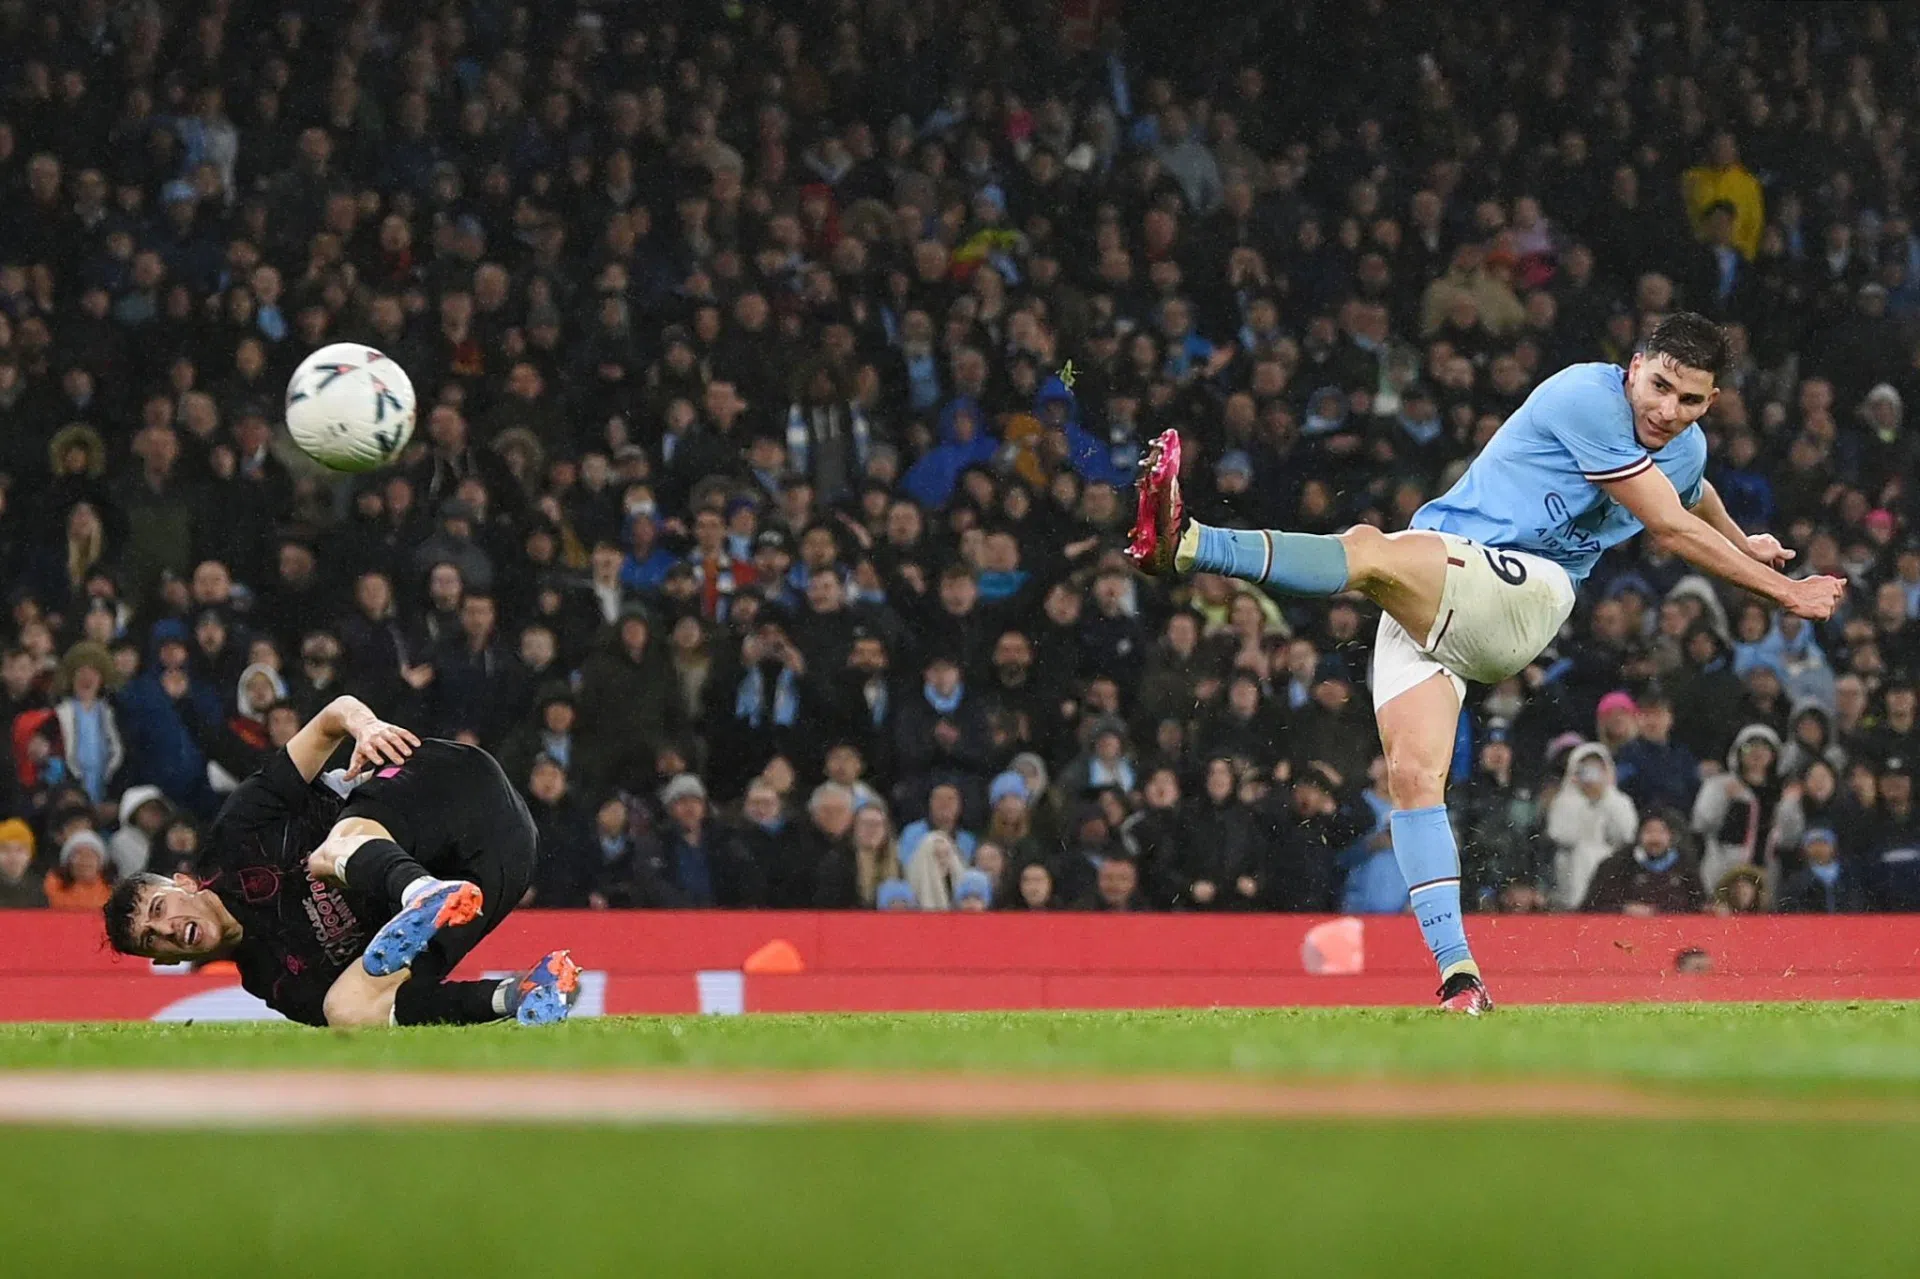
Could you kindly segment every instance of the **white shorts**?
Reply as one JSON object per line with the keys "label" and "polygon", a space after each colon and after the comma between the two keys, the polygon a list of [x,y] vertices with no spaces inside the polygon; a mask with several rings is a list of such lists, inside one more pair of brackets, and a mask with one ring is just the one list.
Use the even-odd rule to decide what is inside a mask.
{"label": "white shorts", "polygon": [[1439,672],[1445,672],[1464,700],[1467,682],[1495,683],[1521,671],[1550,644],[1572,611],[1576,592],[1566,570],[1548,560],[1519,551],[1489,549],[1452,534],[1438,533],[1448,547],[1448,570],[1433,631],[1421,645],[1392,617],[1382,614],[1372,657],[1370,681],[1375,710]]}

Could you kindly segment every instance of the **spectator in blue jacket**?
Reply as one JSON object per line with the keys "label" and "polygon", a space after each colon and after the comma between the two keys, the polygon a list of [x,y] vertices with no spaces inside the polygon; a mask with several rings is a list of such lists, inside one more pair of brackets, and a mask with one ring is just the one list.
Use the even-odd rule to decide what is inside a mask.
{"label": "spectator in blue jacket", "polygon": [[193,713],[209,724],[224,722],[220,693],[190,677],[187,627],[175,618],[155,623],[146,667],[117,694],[121,733],[127,750],[127,782],[158,785],[168,799],[206,821],[216,813],[221,799],[207,779],[207,760],[181,712],[181,704],[191,702]]}
{"label": "spectator in blue jacket", "polygon": [[962,473],[972,466],[989,464],[997,451],[997,443],[987,429],[984,409],[976,398],[958,395],[942,409],[938,424],[938,441],[903,477],[902,486],[912,498],[927,507],[943,506],[951,496]]}

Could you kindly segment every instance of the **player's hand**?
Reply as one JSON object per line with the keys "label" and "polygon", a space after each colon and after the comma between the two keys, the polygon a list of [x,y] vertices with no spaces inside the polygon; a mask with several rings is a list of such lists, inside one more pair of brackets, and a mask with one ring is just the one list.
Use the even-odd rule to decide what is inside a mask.
{"label": "player's hand", "polygon": [[1847,584],[1846,579],[1828,576],[1816,576],[1789,582],[1779,601],[1783,607],[1796,616],[1815,621],[1824,621],[1831,617],[1845,592]]}
{"label": "player's hand", "polygon": [[356,735],[355,747],[347,772],[348,778],[356,778],[383,764],[401,765],[420,744],[420,739],[410,731],[383,721],[375,720]]}
{"label": "player's hand", "polygon": [[1780,571],[1797,556],[1795,550],[1782,545],[1777,538],[1770,534],[1748,535],[1746,542],[1746,552],[1751,558]]}

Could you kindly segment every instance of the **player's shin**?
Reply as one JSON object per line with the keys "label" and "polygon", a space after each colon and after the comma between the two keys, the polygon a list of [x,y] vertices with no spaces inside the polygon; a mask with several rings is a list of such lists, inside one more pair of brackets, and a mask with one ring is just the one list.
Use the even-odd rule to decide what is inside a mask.
{"label": "player's shin", "polygon": [[501,979],[488,980],[433,982],[410,980],[401,985],[394,998],[394,1021],[395,1025],[475,1024],[502,1020],[506,1015],[507,1004],[506,985]]}
{"label": "player's shin", "polygon": [[1346,547],[1337,536],[1265,530],[1220,529],[1195,522],[1188,524],[1175,557],[1175,566],[1185,571],[1217,573],[1261,584],[1289,594],[1308,596],[1334,595],[1346,590],[1350,579]]}
{"label": "player's shin", "polygon": [[1389,822],[1396,861],[1409,887],[1412,910],[1443,980],[1461,971],[1479,975],[1466,940],[1461,903],[1459,858],[1454,834],[1443,804],[1428,807],[1393,811]]}
{"label": "player's shin", "polygon": [[396,910],[406,904],[410,889],[420,880],[432,880],[425,868],[394,841],[372,838],[345,856],[340,872],[349,889],[389,903]]}

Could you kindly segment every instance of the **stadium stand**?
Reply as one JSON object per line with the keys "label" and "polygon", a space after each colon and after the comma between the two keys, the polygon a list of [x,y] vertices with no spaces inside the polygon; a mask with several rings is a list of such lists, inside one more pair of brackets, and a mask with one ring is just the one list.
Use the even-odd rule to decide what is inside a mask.
{"label": "stadium stand", "polygon": [[[1712,479],[1734,514],[1855,587],[1831,625],[1777,617],[1640,545],[1609,556],[1558,645],[1519,678],[1474,692],[1463,718],[1455,804],[1473,904],[1492,910],[1888,911],[1919,908],[1920,495],[1905,407],[1920,404],[1920,240],[1912,221],[1920,23],[1889,5],[1417,5],[1133,6],[1123,27],[1105,0],[700,4],[16,3],[0,4],[0,573],[7,590],[0,907],[97,908],[116,874],[188,868],[223,791],[342,690],[416,730],[485,744],[525,786],[544,838],[536,906],[1399,911],[1407,898],[1387,842],[1367,684],[1367,608],[1272,598],[1215,577],[1167,591],[1125,565],[1132,471],[1144,439],[1181,429],[1196,509],[1214,523],[1330,531],[1359,521],[1400,529],[1546,375],[1575,360],[1625,361],[1651,322],[1683,305],[1726,323],[1739,354],[1708,421]],[[315,345],[363,340],[403,363],[420,392],[420,424],[404,465],[357,481],[319,472],[278,426],[284,376]]]}

